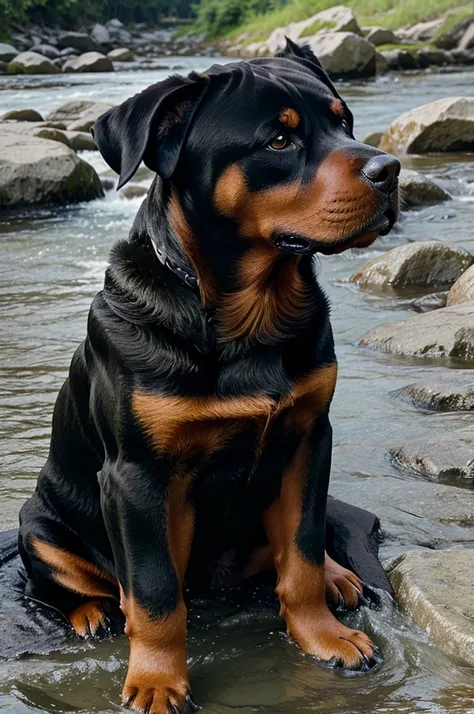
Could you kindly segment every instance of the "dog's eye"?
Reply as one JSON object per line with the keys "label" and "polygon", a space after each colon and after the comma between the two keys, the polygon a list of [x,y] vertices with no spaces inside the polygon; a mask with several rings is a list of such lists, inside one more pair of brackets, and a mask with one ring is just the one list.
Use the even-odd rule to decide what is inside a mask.
{"label": "dog's eye", "polygon": [[280,151],[286,148],[291,144],[290,140],[287,134],[283,132],[280,132],[272,138],[268,144],[268,147],[276,151]]}
{"label": "dog's eye", "polygon": [[348,121],[344,119],[342,122],[342,127],[346,133],[350,136],[351,134],[351,130]]}

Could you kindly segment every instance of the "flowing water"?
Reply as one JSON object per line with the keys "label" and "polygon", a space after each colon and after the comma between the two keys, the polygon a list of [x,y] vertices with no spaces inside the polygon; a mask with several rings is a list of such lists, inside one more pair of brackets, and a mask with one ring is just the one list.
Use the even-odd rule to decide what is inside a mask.
{"label": "flowing water", "polygon": [[[413,548],[474,545],[473,531],[462,517],[463,505],[472,509],[473,490],[426,482],[397,472],[386,458],[387,449],[415,438],[449,436],[472,429],[473,414],[425,414],[390,398],[392,390],[451,367],[470,368],[474,365],[397,358],[357,347],[357,341],[371,327],[413,315],[406,294],[363,292],[343,280],[362,263],[391,247],[413,240],[440,239],[474,252],[474,155],[413,157],[403,163],[431,175],[454,196],[451,202],[404,215],[392,234],[366,250],[320,259],[320,279],[330,296],[340,372],[332,413],[335,439],[331,493],[380,515],[387,536],[381,552],[384,559]],[[0,218],[2,252],[0,283],[1,356],[0,505],[2,528],[14,527],[20,505],[30,493],[47,452],[53,401],[66,374],[72,353],[85,334],[88,306],[102,282],[110,246],[126,236],[141,200],[123,200],[110,191],[104,200],[62,209],[19,212]],[[385,665],[373,674],[348,677],[319,667],[285,639],[278,616],[257,599],[240,613],[225,599],[213,605],[202,601],[192,606],[189,653],[194,694],[209,714],[262,712],[284,714],[295,712],[401,714],[421,712],[474,714],[474,670],[437,650],[386,597],[380,611],[361,611],[351,618],[371,633],[385,653]],[[98,644],[77,642],[52,655],[0,663],[0,710],[17,713],[78,711],[99,712],[116,710],[126,665],[127,643],[122,637]],[[355,115],[357,136],[386,127],[392,119],[411,107],[445,96],[474,95],[474,71],[384,77],[374,82],[350,84],[341,88]],[[118,102],[168,74],[174,60],[169,60],[167,69],[79,76],[0,78],[0,112],[30,106],[44,113],[69,100],[83,98]],[[204,70],[212,61],[202,58],[178,58],[173,68]],[[437,518],[440,501],[449,515],[451,502],[456,503],[449,518]],[[97,154],[84,154],[97,168],[106,169]]]}

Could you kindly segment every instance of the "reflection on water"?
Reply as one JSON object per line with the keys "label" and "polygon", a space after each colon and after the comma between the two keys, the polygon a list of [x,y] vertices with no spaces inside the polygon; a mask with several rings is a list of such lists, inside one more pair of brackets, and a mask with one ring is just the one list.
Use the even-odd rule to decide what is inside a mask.
{"label": "reflection on water", "polygon": [[[356,343],[369,328],[413,314],[406,302],[396,297],[371,295],[341,281],[363,262],[387,249],[412,239],[441,239],[474,252],[474,155],[455,157],[412,157],[404,164],[429,174],[456,198],[451,202],[405,215],[395,232],[368,250],[321,259],[321,280],[332,301],[332,317],[341,371],[333,408],[335,443],[332,492],[339,497],[374,510],[382,519],[387,538],[382,551],[385,558],[413,547],[443,547],[452,542],[473,545],[472,529],[462,525],[463,508],[469,511],[471,493],[451,486],[438,486],[399,475],[386,460],[387,446],[401,444],[412,438],[445,436],[473,428],[473,414],[423,414],[388,398],[391,391],[445,368],[445,362],[400,359],[358,348]],[[88,306],[102,282],[109,249],[116,240],[126,236],[141,200],[124,201],[110,192],[104,200],[66,209],[29,212],[0,220],[2,259],[0,266],[0,347],[1,353],[0,498],[3,527],[15,527],[18,508],[34,486],[35,477],[46,456],[53,404],[75,347],[84,338]],[[196,697],[210,714],[263,712],[289,714],[297,711],[327,714],[450,712],[474,714],[473,671],[437,650],[385,599],[382,611],[363,611],[355,616],[356,625],[371,632],[385,653],[385,664],[377,673],[349,678],[321,668],[284,639],[274,610],[256,600],[240,616],[228,601],[192,605],[189,654]],[[128,653],[124,637],[98,644],[75,642],[65,651],[50,656],[0,663],[0,710],[17,714],[41,711],[115,711]],[[404,110],[441,96],[472,94],[474,73],[463,73],[384,78],[376,82],[347,86],[343,90],[355,113],[358,136],[383,127]],[[0,112],[29,105],[45,112],[70,99],[94,98],[116,102],[168,74],[162,71],[52,78],[27,77],[1,80]],[[438,522],[433,514],[432,501],[447,500],[460,517],[453,522]],[[180,64],[204,70],[208,60],[178,59]],[[86,156],[101,170],[105,168],[97,154]]]}

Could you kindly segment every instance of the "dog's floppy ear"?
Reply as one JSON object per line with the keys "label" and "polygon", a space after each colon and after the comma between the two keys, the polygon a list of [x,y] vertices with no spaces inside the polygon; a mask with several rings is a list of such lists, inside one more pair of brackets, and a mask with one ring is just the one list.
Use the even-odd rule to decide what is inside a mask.
{"label": "dog's floppy ear", "polygon": [[335,97],[341,100],[345,109],[346,118],[352,133],[353,127],[353,116],[324,69],[320,61],[314,53],[309,44],[299,45],[286,36],[286,46],[284,50],[276,54],[276,56],[295,60],[310,69],[318,78],[318,79],[328,87]]}
{"label": "dog's floppy ear", "polygon": [[174,171],[193,116],[209,84],[209,78],[192,72],[187,78],[176,75],[149,87],[117,107],[108,111],[97,120],[92,129],[93,136],[102,155],[107,163],[119,176],[118,189],[130,180],[142,161],[149,168],[164,178],[169,178]]}

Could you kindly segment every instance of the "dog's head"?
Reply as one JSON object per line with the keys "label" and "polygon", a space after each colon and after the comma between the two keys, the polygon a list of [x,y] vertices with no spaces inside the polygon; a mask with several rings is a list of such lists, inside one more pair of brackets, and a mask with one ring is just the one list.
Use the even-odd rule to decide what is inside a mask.
{"label": "dog's head", "polygon": [[120,176],[120,186],[130,180],[142,161],[170,185],[169,195],[175,203],[174,212],[188,232],[199,233],[193,224],[207,222],[210,231],[213,219],[227,228],[225,241],[231,234],[241,241],[264,241],[278,251],[293,253],[337,253],[347,248],[370,245],[377,237],[389,231],[398,216],[398,183],[399,163],[394,157],[354,140],[352,115],[311,50],[288,41],[287,49],[278,56],[213,67],[205,74],[193,73],[186,78],[175,76],[151,87],[107,113],[96,122],[92,132],[106,161]]}

